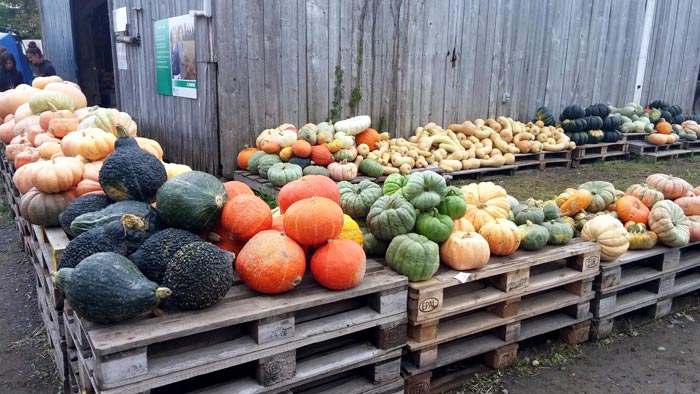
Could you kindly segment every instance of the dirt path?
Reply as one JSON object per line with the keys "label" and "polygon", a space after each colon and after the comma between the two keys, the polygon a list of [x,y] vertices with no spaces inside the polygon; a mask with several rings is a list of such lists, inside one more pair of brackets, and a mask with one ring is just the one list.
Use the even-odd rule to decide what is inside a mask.
{"label": "dirt path", "polygon": [[[7,211],[2,210],[0,216],[0,393],[25,394],[54,393],[60,392],[57,388],[55,366],[46,339],[45,332],[37,305],[34,270],[27,256],[22,249],[16,228],[8,217]],[[4,198],[0,203],[4,205]]]}

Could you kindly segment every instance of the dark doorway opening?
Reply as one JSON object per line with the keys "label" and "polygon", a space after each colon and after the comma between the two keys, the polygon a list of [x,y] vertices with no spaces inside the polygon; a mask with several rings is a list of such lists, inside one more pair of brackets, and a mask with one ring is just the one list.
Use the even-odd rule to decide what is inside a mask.
{"label": "dark doorway opening", "polygon": [[73,18],[75,22],[74,29],[79,83],[88,100],[88,105],[99,105],[105,107],[116,107],[115,87],[110,32],[109,10],[107,0],[73,0]]}

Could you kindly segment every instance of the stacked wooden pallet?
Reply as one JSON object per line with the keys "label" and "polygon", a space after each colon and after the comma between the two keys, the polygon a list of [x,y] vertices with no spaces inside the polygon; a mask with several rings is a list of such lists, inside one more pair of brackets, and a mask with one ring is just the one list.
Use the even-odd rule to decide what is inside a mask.
{"label": "stacked wooden pallet", "polygon": [[700,153],[700,140],[696,140],[694,141],[683,141],[682,144],[682,149],[691,151],[693,155],[698,154]]}
{"label": "stacked wooden pallet", "polygon": [[601,264],[601,274],[595,281],[596,298],[593,303],[594,320],[592,333],[594,338],[603,338],[612,332],[615,318],[645,308],[651,317],[656,319],[670,313],[673,299],[678,296],[700,289],[700,241],[681,248],[669,248],[660,246],[644,251],[631,251],[612,262]]}
{"label": "stacked wooden pallet", "polygon": [[683,149],[683,145],[680,141],[672,144],[659,145],[655,145],[642,141],[633,141],[628,143],[628,149],[632,157],[637,157],[646,160],[656,161],[661,158],[669,158],[673,159],[685,156],[689,156],[692,155],[693,151],[687,149]]}
{"label": "stacked wooden pallet", "polygon": [[81,391],[102,393],[181,392],[215,393],[322,392],[364,393],[402,393],[403,381],[400,375],[401,352],[406,340],[406,278],[387,270],[378,262],[368,261],[366,278],[358,287],[346,291],[334,292],[321,288],[308,276],[300,287],[288,293],[275,296],[259,295],[238,280],[221,303],[205,310],[181,312],[171,311],[161,316],[144,315],[121,324],[97,325],[84,320],[68,306],[64,319],[76,360],[73,364]]}
{"label": "stacked wooden pallet", "polygon": [[568,342],[579,343],[587,340],[591,316],[589,307],[594,295],[592,289],[593,279],[599,273],[600,249],[597,244],[583,241],[573,241],[569,245],[544,248],[535,254],[519,251],[508,257],[494,258],[482,269],[464,273],[443,268],[430,280],[409,284],[409,337],[407,345],[408,352],[402,365],[407,393],[420,393],[437,392],[463,383],[465,377],[461,374],[450,375],[431,381],[434,370],[483,354],[485,363],[494,369],[509,365],[517,355],[518,342],[531,337],[559,330]]}
{"label": "stacked wooden pallet", "polygon": [[629,155],[628,151],[627,142],[623,141],[617,141],[619,142],[607,143],[587,144],[576,147],[572,157],[572,166],[577,169],[580,165],[596,161],[605,161],[617,159],[625,159]]}

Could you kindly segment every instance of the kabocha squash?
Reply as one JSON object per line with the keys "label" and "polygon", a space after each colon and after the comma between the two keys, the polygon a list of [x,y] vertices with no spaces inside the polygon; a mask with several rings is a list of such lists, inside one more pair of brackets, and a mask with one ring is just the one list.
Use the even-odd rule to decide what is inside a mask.
{"label": "kabocha squash", "polygon": [[81,317],[95,323],[105,324],[121,322],[156,307],[162,299],[168,297],[171,293],[170,289],[163,287],[149,280],[138,270],[134,264],[125,257],[114,253],[97,253],[84,259],[74,268],[63,268],[54,274],[54,279],[58,288],[62,290],[70,304],[78,313]]}
{"label": "kabocha squash", "polygon": [[630,238],[630,243],[629,250],[641,250],[650,249],[657,245],[658,240],[658,236],[652,231],[647,231],[646,225],[639,223],[635,223],[627,228]]}
{"label": "kabocha squash", "polygon": [[572,226],[563,221],[559,220],[550,220],[542,223],[542,226],[546,228],[549,233],[549,237],[548,244],[555,245],[563,245],[569,242],[573,238],[574,234],[574,230]]}
{"label": "kabocha squash", "polygon": [[526,223],[518,226],[521,237],[520,247],[526,250],[536,250],[540,249],[546,245],[550,238],[550,234],[547,228],[538,224],[536,224],[528,220]]}
{"label": "kabocha squash", "polygon": [[386,252],[386,261],[388,266],[400,274],[407,276],[409,281],[423,281],[431,278],[439,268],[439,247],[436,243],[421,235],[413,233],[408,233],[394,237],[391,241]]}
{"label": "kabocha squash", "polygon": [[260,158],[267,154],[261,150],[256,150],[256,151],[252,153],[249,157],[247,164],[247,170],[252,173],[254,174],[258,174],[259,170],[259,162]]}
{"label": "kabocha squash", "polygon": [[688,191],[692,189],[691,185],[683,179],[664,174],[652,174],[646,178],[646,184],[661,192],[666,199],[674,199],[685,196]]}
{"label": "kabocha squash", "polygon": [[479,234],[475,232],[454,231],[445,242],[440,245],[440,260],[456,270],[469,270],[481,268],[487,264],[490,258],[490,248],[488,242]]}
{"label": "kabocha squash", "polygon": [[345,290],[355,287],[361,283],[364,277],[366,269],[366,256],[362,247],[355,242],[347,239],[332,239],[315,251],[310,261],[310,270],[315,280],[324,287],[333,290]]}
{"label": "kabocha squash", "polygon": [[179,308],[185,310],[198,310],[214,305],[224,298],[233,283],[233,254],[206,242],[194,242],[182,246],[167,263],[167,267],[161,283],[172,291],[170,301]]}
{"label": "kabocha squash", "polygon": [[259,158],[258,167],[258,174],[264,178],[268,179],[268,172],[274,165],[282,162],[280,158],[277,154],[266,154]]}
{"label": "kabocha squash", "polygon": [[625,194],[633,196],[639,199],[646,207],[650,209],[656,203],[660,201],[664,200],[664,195],[659,191],[646,184],[633,184],[626,189]]}
{"label": "kabocha squash", "polygon": [[58,218],[61,226],[66,234],[71,238],[77,236],[71,230],[71,224],[75,218],[86,213],[99,211],[114,203],[115,202],[105,195],[101,194],[91,194],[78,197],[69,204],[64,211],[59,214]]}
{"label": "kabocha squash", "polygon": [[229,231],[233,238],[238,240],[247,241],[260,231],[269,229],[272,225],[272,214],[270,208],[263,200],[256,196],[244,195],[238,195],[225,204],[221,218],[221,223],[225,229]]}
{"label": "kabocha squash", "polygon": [[335,202],[340,206],[340,193],[338,187],[335,182],[329,178],[321,175],[306,175],[295,181],[289,183],[282,187],[278,194],[278,202],[280,210],[283,214],[294,202],[307,198],[314,197],[325,197]]}
{"label": "kabocha squash", "polygon": [[463,192],[457,186],[448,186],[446,189],[445,195],[438,205],[438,210],[442,215],[447,215],[454,220],[457,220],[463,217],[466,213],[467,206],[466,205],[466,198]]}
{"label": "kabocha squash", "polygon": [[446,181],[442,176],[432,171],[411,173],[408,177],[406,183],[402,188],[402,192],[405,198],[416,208],[420,210],[426,210],[430,208],[437,207],[446,193]]}
{"label": "kabocha squash", "polygon": [[308,142],[302,139],[301,139],[294,142],[291,147],[294,155],[298,157],[305,158],[311,156],[311,149],[312,145]]}
{"label": "kabocha squash", "polygon": [[659,242],[671,247],[682,247],[688,245],[690,236],[687,218],[680,207],[671,201],[665,200],[659,202],[654,205],[650,212],[648,221],[649,225],[649,229],[657,234]]}
{"label": "kabocha squash", "polygon": [[403,197],[403,188],[407,182],[407,177],[403,175],[399,174],[390,174],[385,180],[383,186],[383,192],[385,196],[393,195],[397,193]]}
{"label": "kabocha squash", "polygon": [[388,242],[378,239],[371,233],[367,227],[362,227],[361,225],[360,229],[363,235],[363,248],[366,254],[367,255],[384,257],[388,246]]}
{"label": "kabocha squash", "polygon": [[581,231],[581,238],[588,241],[596,241],[601,247],[601,255],[600,257],[602,261],[611,261],[616,259],[627,251],[629,247],[629,234],[620,221],[608,215],[601,215],[588,220],[583,227]]}
{"label": "kabocha squash", "polygon": [[73,190],[70,190],[65,192],[48,194],[41,192],[35,188],[31,188],[27,193],[23,195],[19,204],[20,215],[32,224],[45,227],[52,227],[60,225],[58,217],[77,196]]}
{"label": "kabocha squash", "polygon": [[520,206],[513,210],[514,217],[516,225],[521,225],[525,224],[529,221],[535,224],[541,224],[545,219],[543,208],[531,207],[526,206]]}
{"label": "kabocha squash", "polygon": [[499,218],[492,222],[486,223],[480,228],[479,233],[489,244],[492,255],[501,256],[509,255],[515,252],[519,247],[521,240],[521,234],[517,226],[512,222],[506,219]]}
{"label": "kabocha squash", "polygon": [[383,195],[381,187],[375,183],[368,180],[364,180],[357,184],[352,184],[346,181],[339,182],[337,186],[340,192],[340,204],[343,211],[353,218],[360,218],[365,219],[373,203]]}
{"label": "kabocha squash", "polygon": [[58,266],[61,268],[68,267],[73,268],[85,258],[93,254],[101,252],[113,252],[121,255],[126,256],[136,251],[143,242],[158,230],[150,227],[147,221],[134,215],[126,214],[121,217],[119,221],[114,221],[97,228],[92,229],[79,235],[68,244],[61,256]]}
{"label": "kabocha squash", "polygon": [[637,197],[630,195],[625,195],[617,200],[615,204],[618,215],[623,222],[633,221],[637,223],[643,223],[645,226],[648,222],[649,210]]}
{"label": "kabocha squash", "polygon": [[416,217],[416,213],[415,209],[411,203],[401,196],[395,195],[379,197],[371,207],[367,217],[368,230],[378,239],[386,241],[390,241],[399,235],[409,233],[415,225]]}
{"label": "kabocha squash", "polygon": [[84,213],[74,219],[70,225],[71,233],[77,236],[92,229],[100,227],[108,223],[121,220],[122,216],[126,214],[130,214],[138,217],[146,221],[148,225],[154,232],[158,230],[160,226],[160,221],[157,211],[147,203],[135,201],[124,201],[111,204],[100,210]]}
{"label": "kabocha squash", "polygon": [[466,198],[467,209],[464,217],[474,225],[477,233],[484,224],[494,222],[499,218],[507,218],[510,211],[510,203],[507,197],[507,192],[501,187],[496,185],[491,182],[482,182],[478,183],[473,183],[460,187]]}
{"label": "kabocha squash", "polygon": [[330,199],[323,197],[313,197],[294,202],[284,214],[284,225],[286,234],[301,245],[310,246],[320,245],[329,239],[334,238],[341,232],[343,225],[343,212],[339,205]]}
{"label": "kabocha squash", "polygon": [[359,171],[363,174],[368,175],[366,176],[377,178],[383,176],[383,166],[377,161],[369,159],[365,159],[360,162]]}
{"label": "kabocha squash", "polygon": [[598,212],[603,210],[614,201],[615,191],[615,187],[611,183],[603,181],[591,181],[582,184],[579,186],[579,190],[583,189],[589,191],[591,195],[591,201],[585,209],[589,212],[592,213]]}
{"label": "kabocha squash", "polygon": [[566,191],[557,197],[557,205],[561,201],[559,208],[563,216],[573,216],[582,211],[588,208],[592,200],[592,195],[588,190],[582,189],[572,189],[572,191]]}
{"label": "kabocha squash", "polygon": [[157,232],[147,239],[131,254],[127,256],[147,278],[158,283],[161,283],[167,267],[167,263],[181,247],[190,243],[197,242],[202,242],[198,236],[190,232],[184,230],[173,228],[168,228]]}
{"label": "kabocha squash", "polygon": [[302,169],[300,166],[294,164],[284,163],[278,163],[271,166],[267,173],[268,178],[273,186],[281,187],[290,182],[300,178],[303,176]]}
{"label": "kabocha squash", "polygon": [[123,127],[117,124],[118,138],[115,144],[115,151],[104,160],[99,176],[99,182],[106,194],[115,201],[136,200],[150,203],[154,201],[158,190],[167,181],[167,175],[163,163],[151,154],[141,149],[135,139],[131,138]]}
{"label": "kabocha squash", "polygon": [[379,133],[374,129],[369,128],[355,135],[355,141],[358,146],[362,144],[366,144],[371,150],[375,149],[376,145],[380,140]]}
{"label": "kabocha squash", "polygon": [[179,175],[165,182],[157,191],[156,200],[159,213],[165,224],[198,233],[210,229],[220,220],[222,211],[228,200],[224,186],[215,176],[199,171],[191,171]]}
{"label": "kabocha squash", "polygon": [[416,219],[415,232],[426,237],[432,241],[437,243],[441,243],[448,239],[452,233],[454,228],[454,222],[449,216],[440,214],[436,208],[433,208],[418,215]]}
{"label": "kabocha squash", "polygon": [[272,230],[267,230],[259,233],[246,243],[236,259],[236,270],[245,284],[254,290],[266,294],[279,294],[290,290],[301,283],[306,267],[306,256],[301,246],[283,233]]}

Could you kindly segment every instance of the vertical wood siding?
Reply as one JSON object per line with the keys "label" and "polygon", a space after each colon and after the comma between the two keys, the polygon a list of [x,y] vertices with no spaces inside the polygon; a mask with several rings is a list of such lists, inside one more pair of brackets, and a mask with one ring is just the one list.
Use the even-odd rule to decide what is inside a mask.
{"label": "vertical wood siding", "polygon": [[64,79],[76,82],[77,78],[76,56],[75,54],[73,25],[67,21],[72,21],[71,0],[43,0],[38,2],[38,6],[42,33],[42,43],[44,58],[48,59],[54,66],[58,75]]}

